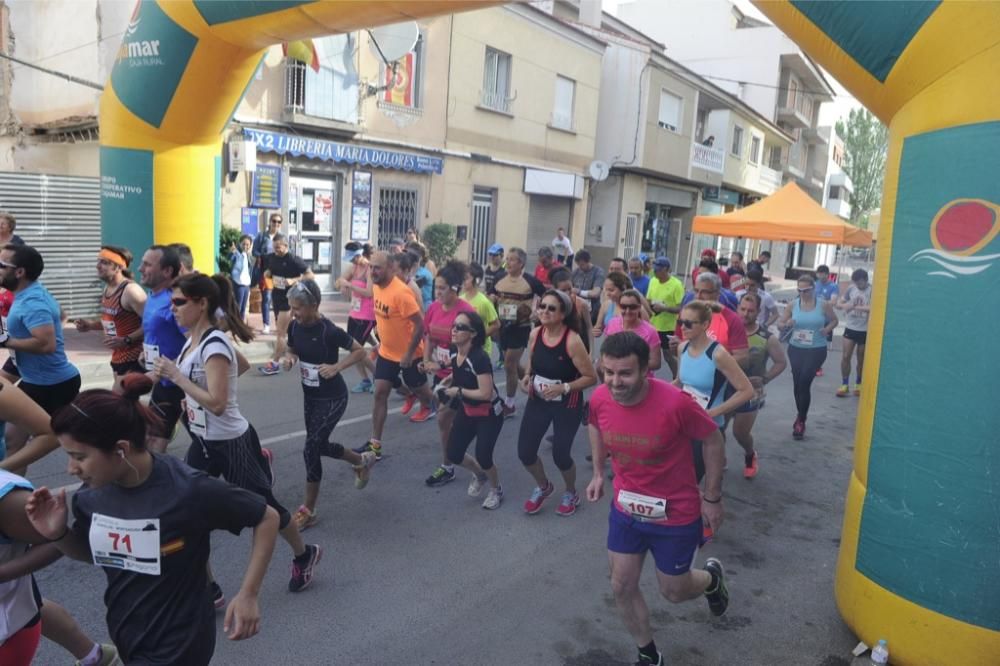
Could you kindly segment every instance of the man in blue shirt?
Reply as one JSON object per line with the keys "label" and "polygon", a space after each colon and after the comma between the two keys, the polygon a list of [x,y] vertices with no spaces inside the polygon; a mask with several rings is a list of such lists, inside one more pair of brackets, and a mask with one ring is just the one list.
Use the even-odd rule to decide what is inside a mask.
{"label": "man in blue shirt", "polygon": [[650,279],[645,270],[644,262],[641,256],[635,256],[630,259],[628,264],[629,272],[629,276],[635,289],[645,296],[650,282]]}
{"label": "man in blue shirt", "polygon": [[[142,283],[150,292],[143,313],[143,329],[144,335],[143,354],[146,371],[151,371],[155,360],[161,356],[172,360],[176,359],[186,341],[186,336],[175,320],[171,307],[172,284],[181,271],[180,255],[171,246],[153,245],[143,255],[139,269]],[[163,421],[163,427],[152,430],[147,440],[147,446],[159,453],[165,452],[181,414],[181,405],[184,398],[183,390],[167,380],[162,380],[155,385],[150,398],[150,404]]]}

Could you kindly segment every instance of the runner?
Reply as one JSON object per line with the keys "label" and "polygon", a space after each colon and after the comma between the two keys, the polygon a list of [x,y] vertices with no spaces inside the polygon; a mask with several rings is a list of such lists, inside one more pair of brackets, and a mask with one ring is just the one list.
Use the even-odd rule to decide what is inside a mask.
{"label": "runner", "polygon": [[253,546],[241,589],[227,609],[223,628],[230,640],[249,638],[259,631],[258,593],[273,550],[278,518],[257,495],[200,474],[172,457],[149,452],[145,447],[148,424],[156,417],[137,400],[152,387],[149,377],[135,373],[123,379],[123,396],[102,389],[86,391],[54,417],[52,425],[69,457],[69,471],[87,484],[73,496],[74,527],[67,527],[68,512],[65,490],[55,495],[43,487],[33,492],[25,505],[27,516],[35,530],[69,557],[102,566],[108,582],[105,598],[109,634],[127,664],[209,664],[214,650],[216,627],[207,576],[211,530],[224,529],[237,534],[245,527],[254,527]]}
{"label": "runner", "polygon": [[493,300],[495,305],[495,284],[506,276],[506,270],[504,266],[504,248],[500,243],[495,243],[487,249],[487,264],[484,268],[483,289],[487,296]]}
{"label": "runner", "polygon": [[866,269],[857,269],[851,274],[852,283],[838,303],[838,307],[846,312],[846,326],[843,336],[843,349],[841,359],[842,384],[837,393],[837,397],[846,397],[849,393],[849,385],[851,359],[856,349],[856,383],[854,387],[854,395],[860,395],[866,342],[872,290]]}
{"label": "runner", "polygon": [[280,213],[272,213],[269,218],[267,229],[259,232],[252,242],[252,255],[257,260],[253,276],[253,282],[259,286],[262,297],[261,310],[263,326],[262,333],[266,335],[270,334],[270,315],[272,308],[272,297],[273,281],[265,275],[265,257],[274,253],[273,239],[280,233],[283,219]]}
{"label": "runner", "polygon": [[628,264],[629,272],[629,277],[632,282],[633,286],[640,294],[645,295],[648,289],[650,278],[646,273],[643,261],[641,257],[637,256],[630,259]]}
{"label": "runner", "polygon": [[499,343],[504,352],[504,367],[506,375],[505,399],[503,410],[503,418],[512,418],[516,413],[514,399],[519,381],[524,375],[524,369],[521,365],[521,358],[528,343],[532,325],[531,321],[535,302],[546,290],[534,277],[524,273],[527,257],[525,250],[513,246],[508,252],[506,263],[508,274],[496,283],[497,309],[501,324]]}
{"label": "runner", "polygon": [[[719,267],[716,259],[717,255],[716,251],[711,248],[704,248],[701,253],[699,260],[699,264],[692,270],[692,284],[696,284],[698,276],[703,268],[708,268],[712,273],[719,275],[722,285],[722,289],[730,290],[730,282],[729,275],[724,272],[720,273]],[[732,308],[735,310],[735,303]]]}
{"label": "runner", "polygon": [[575,254],[576,267],[572,273],[573,292],[576,296],[589,300],[591,316],[591,325],[596,324],[596,318],[600,309],[602,292],[605,279],[605,274],[603,269],[592,263],[591,254],[585,250],[580,250]]}
{"label": "runner", "polygon": [[[171,300],[177,322],[189,331],[190,336],[175,363],[161,356],[155,364],[154,375],[167,378],[185,392],[185,425],[192,440],[186,458],[187,464],[261,496],[278,513],[280,533],[291,547],[294,555],[289,591],[298,593],[311,583],[315,567],[321,559],[322,551],[318,545],[305,545],[289,513],[275,498],[271,489],[275,480],[254,428],[241,414],[237,401],[237,361],[232,341],[216,327],[216,309],[222,306],[230,330],[243,339],[252,339],[252,332],[236,315],[228,279],[223,276],[210,277],[195,273],[176,280]],[[211,581],[216,607],[221,607],[224,598],[218,584]]]}
{"label": "runner", "polygon": [[619,300],[623,292],[632,288],[632,283],[626,274],[617,272],[609,272],[604,282],[604,300],[601,306],[593,332],[595,338],[601,337],[610,321],[619,314]]}
{"label": "runner", "polygon": [[265,277],[271,279],[273,284],[272,299],[275,315],[275,330],[276,340],[275,347],[271,360],[266,364],[258,368],[263,375],[274,375],[280,372],[279,359],[284,355],[286,343],[287,331],[291,319],[290,308],[287,298],[287,290],[301,279],[315,279],[312,271],[301,258],[290,253],[287,238],[278,233],[273,239],[274,252],[264,258]]}
{"label": "runner", "polygon": [[[348,334],[362,346],[372,342],[372,333],[375,327],[373,292],[369,262],[373,249],[368,243],[363,245],[351,241],[345,247],[343,261],[346,266],[343,276],[336,281],[335,288],[340,289],[344,296],[350,299],[351,307],[347,327]],[[362,379],[360,383],[351,389],[351,393],[372,393],[375,387],[369,376],[374,370],[374,363],[366,354],[357,366]]]}
{"label": "runner", "polygon": [[423,357],[422,341],[425,327],[421,310],[413,293],[406,284],[396,277],[390,265],[389,255],[379,251],[371,259],[370,267],[374,290],[376,325],[380,342],[374,373],[375,383],[374,404],[372,410],[372,435],[366,443],[354,451],[358,453],[372,450],[380,460],[382,453],[382,436],[388,409],[388,398],[393,385],[400,377],[422,406],[410,421],[423,422],[435,416],[426,375],[420,372],[414,361]]}
{"label": "runner", "polygon": [[16,219],[13,213],[8,211],[0,210],[0,247],[10,244],[19,245],[24,245],[24,240],[14,233],[16,226]]}
{"label": "runner", "polygon": [[[474,312],[474,308],[459,296],[467,271],[465,264],[458,261],[451,261],[439,270],[434,282],[435,299],[428,309],[424,319],[425,337],[423,347],[423,360],[419,365],[420,372],[434,374],[434,387],[450,376],[452,371],[451,361],[452,328],[457,314]],[[457,411],[450,406],[451,401],[437,400],[437,419],[442,449],[442,462],[425,481],[426,485],[433,487],[442,486],[454,480],[455,476],[453,465],[449,462],[448,445],[450,433]]]}
{"label": "runner", "polygon": [[[650,348],[649,370],[652,375],[661,367],[661,350],[659,333],[653,325],[641,318],[642,298],[640,292],[634,288],[623,291],[619,299],[619,309],[621,314],[610,320],[606,329],[605,334],[609,336],[624,331],[629,331],[637,334],[645,341]],[[599,377],[601,372],[600,361],[598,361],[598,371]]]}
{"label": "runner", "polygon": [[668,257],[660,256],[653,261],[654,274],[650,281],[646,294],[653,315],[650,322],[658,332],[663,357],[671,371],[672,379],[677,377],[677,356],[671,349],[671,340],[674,334],[681,303],[684,297],[684,288],[682,282],[671,274],[671,263]]}
{"label": "runner", "polygon": [[414,228],[410,228],[406,234],[406,244],[405,249],[416,255],[420,258],[420,264],[427,269],[430,274],[431,279],[436,276],[438,270],[434,261],[430,259],[428,247],[420,240],[418,231]]}
{"label": "runner", "polygon": [[411,242],[406,245],[406,252],[413,256],[415,265],[413,269],[412,279],[421,292],[421,308],[426,313],[434,297],[434,279],[436,272],[433,262],[428,259],[426,247],[418,242]]}
{"label": "runner", "polygon": [[571,270],[574,258],[574,251],[571,242],[565,234],[565,227],[558,227],[556,237],[551,241],[551,246],[555,253],[555,258],[557,263]]}
{"label": "runner", "polygon": [[538,304],[540,326],[531,331],[529,342],[531,351],[525,376],[520,385],[522,390],[529,395],[518,438],[518,458],[536,481],[536,486],[524,506],[525,512],[531,515],[538,513],[544,502],[554,492],[554,486],[548,479],[538,453],[542,439],[551,425],[553,429],[553,459],[563,478],[566,487],[557,510],[559,516],[569,516],[575,512],[580,500],[576,490],[576,470],[571,453],[573,441],[582,420],[584,401],[583,390],[596,383],[596,372],[580,334],[580,325],[570,296],[555,290],[547,290]]}
{"label": "runner", "polygon": [[[394,275],[407,286],[414,295],[416,301],[422,313],[426,310],[424,296],[422,288],[417,283],[415,277],[415,273],[419,266],[419,257],[411,252],[405,251],[390,256]],[[429,305],[429,300],[426,305]]]}
{"label": "runner", "polygon": [[[840,297],[838,283],[830,280],[830,270],[828,265],[819,265],[816,269],[816,297],[822,301],[828,301],[836,308]],[[832,349],[833,335],[832,329],[827,338],[827,347],[828,351]],[[823,376],[824,373],[822,365],[817,371],[817,376]]]}
{"label": "runner", "polygon": [[[725,307],[719,302],[721,291],[721,282],[718,276],[710,272],[699,274],[692,300],[686,301],[682,307],[686,307],[693,299],[721,305],[718,311],[714,309],[708,332],[709,337],[718,342],[742,365],[746,363],[749,357],[745,328],[740,317],[735,311]],[[677,344],[686,339],[687,333],[678,319],[678,325],[675,331],[675,341],[671,344]]]}
{"label": "runner", "polygon": [[[619,611],[639,651],[637,666],[661,666],[665,663],[655,644],[649,620],[649,611],[638,585],[647,551],[652,551],[660,593],[673,604],[705,596],[713,616],[723,616],[730,600],[721,561],[710,557],[702,569],[691,569],[703,533],[703,518],[714,531],[723,523],[722,480],[725,455],[722,437],[716,425],[696,403],[675,387],[648,375],[649,349],[639,336],[628,332],[609,336],[603,343],[601,353],[606,382],[595,390],[591,398],[589,434],[594,473],[586,491],[589,502],[598,502],[604,494],[605,459],[610,452],[614,477],[607,544],[613,594]],[[704,440],[707,475],[704,494],[700,496],[693,470],[692,445],[693,440]]]}
{"label": "runner", "polygon": [[770,293],[765,290],[763,273],[757,268],[749,268],[743,283],[744,287],[742,291],[736,292],[736,296],[741,299],[747,293],[755,294],[760,299],[760,305],[758,317],[758,324],[767,331],[777,321],[780,313],[776,302]]}
{"label": "runner", "polygon": [[[186,342],[185,334],[175,320],[171,305],[171,286],[180,273],[180,260],[176,251],[164,245],[153,245],[144,254],[139,268],[142,284],[151,290],[143,311],[143,327],[144,339],[143,348],[144,366],[147,372],[154,370],[155,362],[161,357],[171,360],[175,360]],[[153,388],[150,398],[150,405],[159,418],[149,428],[149,449],[157,453],[164,453],[174,434],[181,415],[184,392],[167,379],[160,379]]]}
{"label": "runner", "polygon": [[576,312],[582,331],[582,338],[589,353],[593,348],[593,336],[592,315],[590,308],[590,302],[586,299],[574,295],[575,291],[570,274],[566,266],[553,271],[551,275],[553,283],[553,288],[571,297],[575,307]]}
{"label": "runner", "polygon": [[192,250],[187,244],[181,243],[171,243],[168,247],[176,251],[178,255],[180,263],[180,276],[188,275],[194,272],[194,260]]}
{"label": "runner", "polygon": [[793,439],[800,440],[804,437],[806,420],[811,402],[811,385],[827,355],[827,335],[837,327],[838,319],[830,302],[818,300],[815,294],[815,281],[811,275],[803,275],[797,280],[798,296],[791,306],[786,306],[777,325],[789,338],[788,356],[791,366],[797,417],[793,425]]}
{"label": "runner", "polygon": [[[348,392],[342,373],[349,367],[362,361],[365,355],[365,349],[346,332],[319,313],[321,294],[319,286],[313,280],[302,280],[287,291],[293,319],[289,327],[287,351],[281,362],[283,369],[290,370],[296,363],[300,366],[306,436],[303,452],[306,472],[305,499],[291,519],[301,532],[317,523],[316,507],[323,470],[321,456],[343,460],[354,467],[356,488],[361,489],[367,485],[370,467],[375,463],[375,453],[367,452],[358,454],[328,439],[345,412],[348,404]],[[350,352],[342,363],[338,355],[341,349]]]}
{"label": "runner", "polygon": [[735,294],[745,288],[744,287],[746,272],[746,266],[744,262],[744,255],[738,251],[733,251],[730,255],[729,265],[725,271],[730,278],[730,288]]}
{"label": "runner", "polygon": [[133,281],[131,272],[128,268],[133,259],[132,253],[126,248],[105,245],[101,248],[97,262],[97,276],[105,285],[101,301],[101,318],[93,320],[77,319],[73,322],[79,332],[101,331],[105,334],[104,345],[112,350],[111,365],[117,386],[124,375],[129,372],[145,372],[145,367],[139,361],[143,348],[142,317],[147,298],[146,292]]}
{"label": "runner", "polygon": [[552,249],[551,247],[543,247],[538,250],[538,261],[534,273],[534,277],[547,289],[553,288],[550,277],[550,272],[557,268],[563,267],[562,263],[555,261]]}
{"label": "runner", "polygon": [[473,262],[469,266],[461,297],[472,306],[484,323],[486,339],[482,346],[488,357],[492,358],[492,338],[499,334],[500,322],[494,303],[480,290],[480,286],[483,282],[485,273],[484,269],[477,263]]}
{"label": "runner", "polygon": [[[757,475],[759,469],[757,452],[751,432],[759,412],[765,405],[765,386],[781,374],[787,366],[786,355],[776,335],[771,333],[759,324],[759,317],[761,298],[755,293],[746,293],[740,300],[739,313],[746,329],[749,347],[749,358],[746,373],[754,390],[754,397],[735,410],[733,417],[733,435],[744,451],[744,478],[751,479]],[[772,363],[768,369],[768,360]]]}

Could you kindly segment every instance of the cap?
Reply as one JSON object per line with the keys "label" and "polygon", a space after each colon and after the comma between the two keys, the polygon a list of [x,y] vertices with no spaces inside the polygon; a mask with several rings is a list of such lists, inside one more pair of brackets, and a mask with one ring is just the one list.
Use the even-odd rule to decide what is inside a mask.
{"label": "cap", "polygon": [[671,261],[665,256],[657,256],[653,262],[653,267],[659,269],[667,268],[668,270],[671,266]]}
{"label": "cap", "polygon": [[351,262],[355,258],[362,255],[363,251],[360,249],[354,250],[345,250],[343,257],[343,262]]}
{"label": "cap", "polygon": [[649,256],[645,253],[639,253],[638,258],[644,263],[649,260]]}
{"label": "cap", "polygon": [[504,253],[504,247],[498,243],[494,243],[488,248],[487,253],[490,255],[499,255]]}
{"label": "cap", "polygon": [[712,248],[706,248],[702,250],[701,255],[702,257],[706,256],[710,256],[715,257],[716,255],[716,251]]}

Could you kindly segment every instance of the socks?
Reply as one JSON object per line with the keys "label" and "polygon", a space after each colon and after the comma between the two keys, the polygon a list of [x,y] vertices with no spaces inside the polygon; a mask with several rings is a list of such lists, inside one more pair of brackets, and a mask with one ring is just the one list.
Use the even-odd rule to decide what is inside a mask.
{"label": "socks", "polygon": [[505,399],[505,403],[507,407],[513,407],[514,405],[514,398],[512,397],[506,397]]}
{"label": "socks", "polygon": [[841,378],[843,379],[842,383],[845,387],[846,386],[849,384],[849,374],[848,376]]}
{"label": "socks", "polygon": [[95,666],[100,663],[103,656],[102,648],[99,644],[95,643],[91,651],[82,659],[80,661],[81,666]]}
{"label": "socks", "polygon": [[659,664],[659,653],[655,645],[655,641],[651,641],[646,646],[642,646],[638,648],[640,659],[640,663],[647,662],[650,664]]}

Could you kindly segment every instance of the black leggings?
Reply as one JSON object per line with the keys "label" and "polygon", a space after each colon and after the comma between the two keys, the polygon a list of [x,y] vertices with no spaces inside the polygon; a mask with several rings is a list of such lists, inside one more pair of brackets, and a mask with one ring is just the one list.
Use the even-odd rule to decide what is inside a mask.
{"label": "black leggings", "polygon": [[801,348],[789,345],[788,350],[788,355],[792,371],[794,396],[799,419],[806,420],[811,401],[811,385],[816,376],[817,371],[821,368],[827,356],[826,346],[815,348]]}
{"label": "black leggings", "polygon": [[345,395],[332,398],[304,397],[304,417],[306,428],[306,438],[303,453],[306,471],[306,480],[310,483],[319,483],[322,479],[323,472],[321,458],[323,456],[339,459],[343,457],[344,447],[340,444],[329,441],[329,437],[346,410],[349,396]]}
{"label": "black leggings", "polygon": [[503,422],[503,417],[499,415],[472,417],[468,416],[463,409],[459,408],[457,412],[448,438],[447,453],[449,462],[459,466],[463,461],[468,448],[474,437],[476,441],[475,456],[478,464],[485,471],[493,468],[493,453]]}
{"label": "black leggings", "polygon": [[582,419],[584,402],[580,391],[575,391],[558,401],[546,401],[532,396],[528,399],[520,428],[518,446],[518,456],[523,465],[529,466],[537,462],[541,442],[550,425],[553,425],[554,438],[553,445],[553,459],[559,471],[567,471],[573,468],[574,463],[571,454],[571,448]]}

